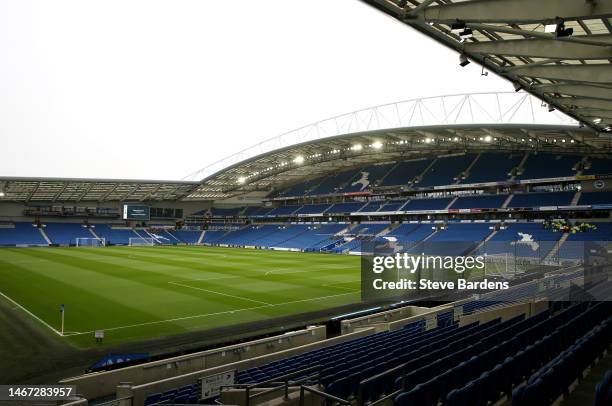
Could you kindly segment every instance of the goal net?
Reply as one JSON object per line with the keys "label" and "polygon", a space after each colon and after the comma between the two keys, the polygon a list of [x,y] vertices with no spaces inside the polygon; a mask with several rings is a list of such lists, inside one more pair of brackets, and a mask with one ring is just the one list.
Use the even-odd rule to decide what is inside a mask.
{"label": "goal net", "polygon": [[104,247],[106,246],[106,242],[105,238],[76,238],[76,246],[79,247]]}
{"label": "goal net", "polygon": [[134,238],[129,238],[129,246],[153,246],[157,243],[156,242],[155,238],[140,237],[136,237]]}

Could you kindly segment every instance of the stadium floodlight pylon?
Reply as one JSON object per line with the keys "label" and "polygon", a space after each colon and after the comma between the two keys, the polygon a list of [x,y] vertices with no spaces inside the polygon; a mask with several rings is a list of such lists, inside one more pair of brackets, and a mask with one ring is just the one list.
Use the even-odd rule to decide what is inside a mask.
{"label": "stadium floodlight pylon", "polygon": [[76,238],[76,246],[79,247],[105,247],[106,245],[106,239],[102,237],[89,237],[85,238]]}
{"label": "stadium floodlight pylon", "polygon": [[135,238],[129,238],[128,246],[153,246],[157,243],[156,242],[155,238],[137,237],[133,237]]}

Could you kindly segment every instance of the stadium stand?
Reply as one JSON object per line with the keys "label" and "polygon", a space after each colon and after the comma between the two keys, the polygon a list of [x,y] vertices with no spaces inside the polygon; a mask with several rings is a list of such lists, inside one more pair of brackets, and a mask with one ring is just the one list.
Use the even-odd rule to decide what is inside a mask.
{"label": "stadium stand", "polygon": [[381,164],[371,165],[358,171],[356,176],[343,188],[339,191],[344,192],[354,192],[366,190],[371,186],[377,186],[382,178],[384,177],[395,164],[396,163],[389,163],[385,164]]}
{"label": "stadium stand", "polygon": [[578,202],[579,205],[608,205],[612,204],[612,192],[582,192],[580,198]]}
{"label": "stadium stand", "polygon": [[502,194],[497,195],[492,195],[470,196],[459,197],[450,207],[449,209],[474,209],[497,208],[501,208],[503,204],[508,197],[508,195]]}
{"label": "stadium stand", "polygon": [[75,223],[46,223],[44,229],[47,235],[54,244],[63,245],[76,245],[76,238],[92,238],[93,236],[89,230],[81,224]]}
{"label": "stadium stand", "polygon": [[575,193],[573,192],[549,192],[547,193],[515,193],[508,205],[508,207],[533,207],[556,206],[569,206]]}
{"label": "stadium stand", "polygon": [[0,246],[18,246],[22,245],[26,246],[31,245],[48,245],[47,241],[44,238],[37,227],[31,223],[15,222],[16,223],[4,224],[0,229]]}
{"label": "stadium stand", "polygon": [[106,245],[128,245],[130,238],[136,238],[143,237],[138,234],[131,228],[127,228],[124,226],[112,226],[105,224],[96,224],[91,226],[94,231],[98,236],[106,239]]}
{"label": "stadium stand", "polygon": [[456,183],[460,178],[460,176],[476,158],[476,154],[464,154],[452,156],[439,157],[434,163],[423,175],[422,179],[418,182],[417,186],[421,187],[425,187],[443,185],[448,185]]}
{"label": "stadium stand", "polygon": [[575,167],[580,160],[580,157],[572,155],[556,155],[544,153],[539,154],[530,154],[522,169],[521,173],[515,178],[520,179],[530,179],[553,178],[575,176],[576,174]]}
{"label": "stadium stand", "polygon": [[433,162],[434,158],[424,158],[415,160],[403,161],[397,164],[386,176],[382,181],[380,186],[387,186],[406,185],[412,182],[412,180],[421,174]]}
{"label": "stadium stand", "polygon": [[360,209],[364,206],[364,202],[346,202],[344,203],[336,203],[329,207],[326,211],[327,214],[348,214],[354,212],[360,211]]}
{"label": "stadium stand", "polygon": [[462,183],[480,183],[502,181],[507,180],[512,170],[518,166],[523,158],[524,154],[488,153],[480,154],[476,162],[468,172],[466,177],[462,179]]}
{"label": "stadium stand", "polygon": [[443,210],[450,204],[453,199],[451,198],[435,198],[431,199],[412,199],[405,205],[400,210],[407,211],[415,211],[438,210]]}

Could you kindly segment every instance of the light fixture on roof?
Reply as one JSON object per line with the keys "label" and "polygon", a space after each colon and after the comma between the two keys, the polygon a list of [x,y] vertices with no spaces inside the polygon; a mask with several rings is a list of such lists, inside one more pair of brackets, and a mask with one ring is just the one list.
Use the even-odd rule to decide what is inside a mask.
{"label": "light fixture on roof", "polygon": [[465,40],[473,37],[473,32],[471,28],[465,28],[463,31],[459,32],[459,37],[463,40]]}
{"label": "light fixture on roof", "polygon": [[568,37],[573,34],[573,28],[565,28],[564,20],[560,18],[556,18],[554,23],[550,24],[545,24],[544,29],[546,33],[554,33],[556,38]]}
{"label": "light fixture on roof", "polygon": [[486,142],[490,142],[492,141],[492,137],[489,135],[488,135],[484,137],[484,141]]}
{"label": "light fixture on roof", "polygon": [[363,149],[363,146],[360,144],[356,144],[351,147],[351,149],[354,151],[359,151]]}
{"label": "light fixture on roof", "polygon": [[451,24],[451,32],[455,34],[457,34],[463,31],[467,28],[465,22],[460,20],[457,20],[457,21]]}
{"label": "light fixture on roof", "polygon": [[553,105],[549,104],[548,105],[548,112],[553,112],[555,109]]}
{"label": "light fixture on roof", "polygon": [[602,122],[602,119],[600,118],[595,118],[591,121],[593,121],[593,123],[598,124]]}
{"label": "light fixture on roof", "polygon": [[515,82],[513,85],[515,92],[517,92],[521,90],[522,88],[521,84],[519,82]]}
{"label": "light fixture on roof", "polygon": [[460,54],[459,59],[459,65],[462,67],[464,67],[471,63],[470,62],[465,54]]}
{"label": "light fixture on roof", "polygon": [[242,176],[238,177],[237,180],[238,184],[244,184],[246,181],[246,177]]}
{"label": "light fixture on roof", "polygon": [[295,157],[293,161],[296,164],[302,164],[304,161],[304,157],[300,155],[299,155]]}
{"label": "light fixture on roof", "polygon": [[382,148],[383,146],[382,142],[378,141],[374,141],[376,142],[372,143],[372,148],[376,149],[378,150]]}

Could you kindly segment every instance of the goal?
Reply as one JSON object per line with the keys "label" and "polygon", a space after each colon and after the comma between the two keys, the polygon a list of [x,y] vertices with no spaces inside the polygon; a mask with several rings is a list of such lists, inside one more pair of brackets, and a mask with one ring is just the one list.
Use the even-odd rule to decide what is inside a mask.
{"label": "goal", "polygon": [[106,245],[106,239],[104,238],[76,238],[76,246],[79,247],[105,247]]}
{"label": "goal", "polygon": [[156,244],[156,240],[153,238],[136,237],[134,238],[129,238],[129,246],[153,246]]}

